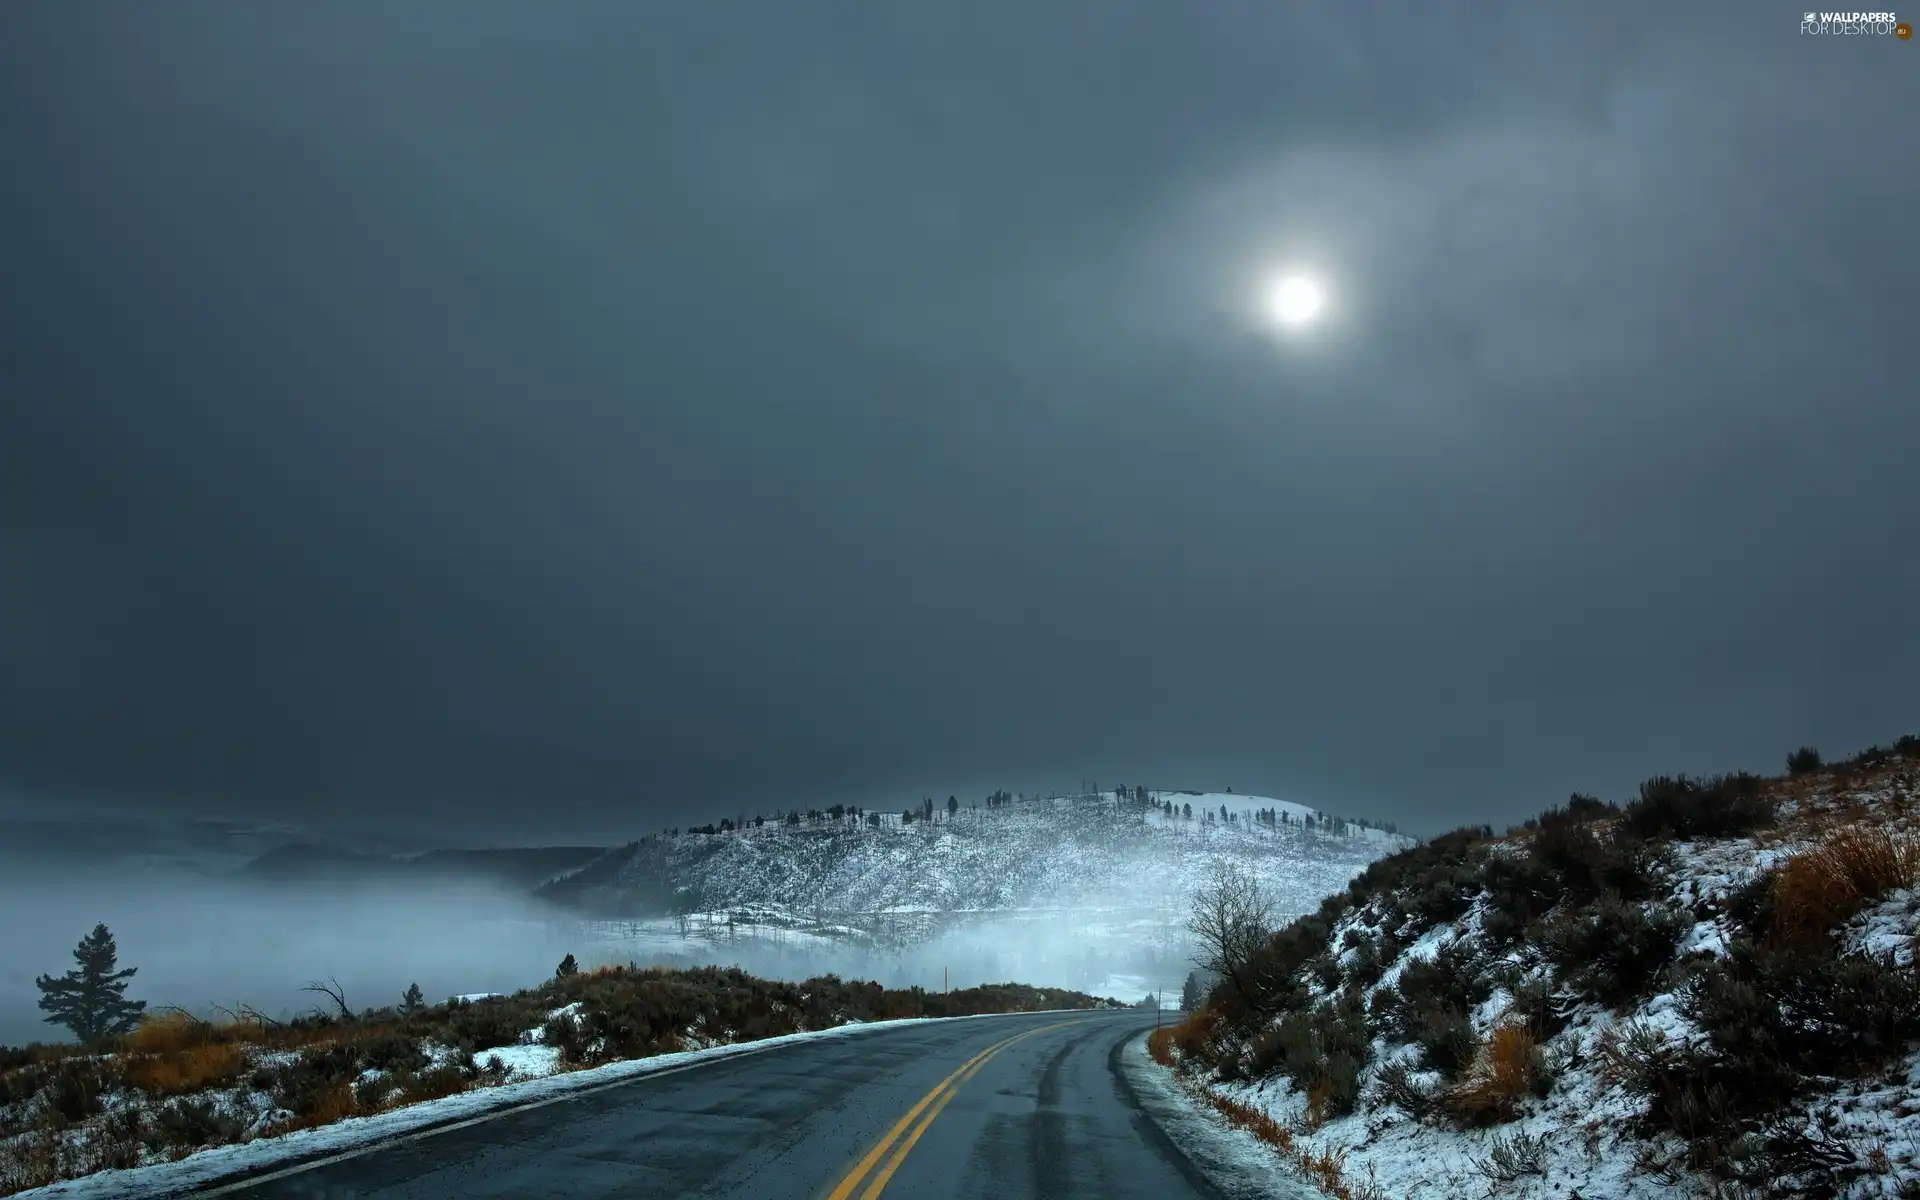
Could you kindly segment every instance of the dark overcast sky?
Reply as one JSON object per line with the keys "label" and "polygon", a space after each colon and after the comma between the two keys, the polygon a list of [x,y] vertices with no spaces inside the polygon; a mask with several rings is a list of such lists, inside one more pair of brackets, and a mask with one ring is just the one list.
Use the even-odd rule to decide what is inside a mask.
{"label": "dark overcast sky", "polygon": [[[458,829],[464,836],[612,838],[741,809],[1101,779],[1262,791],[1422,828],[1518,818],[1580,786],[1616,796],[1652,771],[1770,766],[1802,740],[1840,751],[1920,727],[1920,358],[1920,47],[1883,38],[1803,38],[1797,12],[1770,5],[1462,5],[1125,2],[77,4],[27,1],[0,20],[0,782],[48,799],[108,794],[159,807]],[[1276,337],[1250,301],[1267,272],[1300,263],[1324,275],[1335,303],[1309,336]]]}

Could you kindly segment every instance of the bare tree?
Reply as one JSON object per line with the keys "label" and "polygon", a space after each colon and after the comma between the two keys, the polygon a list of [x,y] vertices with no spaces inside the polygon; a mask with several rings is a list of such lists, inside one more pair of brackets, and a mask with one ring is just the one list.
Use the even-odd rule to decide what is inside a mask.
{"label": "bare tree", "polygon": [[1272,925],[1272,904],[1255,876],[1234,864],[1218,864],[1210,881],[1196,894],[1186,928],[1198,944],[1193,961],[1203,970],[1229,980],[1244,1001],[1254,1007],[1254,999],[1246,990],[1247,971],[1256,953],[1270,940]]}
{"label": "bare tree", "polygon": [[234,1025],[253,1024],[263,1031],[282,1027],[282,1022],[268,1016],[254,1007],[243,1003],[234,1008],[215,1005],[212,1010],[224,1016]]}
{"label": "bare tree", "polygon": [[[334,979],[326,982],[314,981],[301,990],[325,996],[332,1001],[343,1021],[351,1021],[354,1015],[347,1003],[342,986]],[[315,1007],[315,1014],[323,1016],[327,1015],[323,1009]]]}

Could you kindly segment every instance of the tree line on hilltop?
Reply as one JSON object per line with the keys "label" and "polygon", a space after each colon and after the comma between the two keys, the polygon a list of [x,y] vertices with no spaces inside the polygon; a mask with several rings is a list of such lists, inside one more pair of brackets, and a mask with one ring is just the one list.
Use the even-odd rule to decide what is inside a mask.
{"label": "tree line on hilltop", "polygon": [[[1245,822],[1270,828],[1297,827],[1309,833],[1351,837],[1356,830],[1375,829],[1398,834],[1397,824],[1314,812],[1296,816],[1276,806],[1234,813],[1225,802],[1216,810],[1203,808],[1197,814],[1190,801],[1180,803],[1143,785],[1118,785],[1108,791],[1090,783],[1081,797],[1112,797],[1116,805],[1135,807],[1139,812],[1158,810],[1164,818],[1236,825]],[[777,810],[771,815],[740,816],[700,825],[662,829],[660,836],[721,835],[747,830],[764,830],[770,823],[776,830],[828,826],[866,826],[879,829],[890,815],[853,805],[837,804],[823,808]],[[938,823],[943,809],[946,820],[956,819],[963,805],[956,795],[950,795],[943,805],[930,796],[898,812],[900,824]],[[968,808],[996,810],[1020,804],[1058,798],[1037,793],[1016,793],[1003,788],[992,792]]]}

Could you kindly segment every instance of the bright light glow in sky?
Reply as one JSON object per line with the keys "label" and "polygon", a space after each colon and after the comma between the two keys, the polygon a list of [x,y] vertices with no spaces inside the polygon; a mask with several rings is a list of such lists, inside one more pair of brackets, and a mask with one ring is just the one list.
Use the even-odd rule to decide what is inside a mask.
{"label": "bright light glow in sky", "polygon": [[1311,324],[1319,318],[1325,306],[1325,292],[1317,280],[1304,275],[1293,274],[1282,277],[1271,286],[1268,298],[1268,306],[1273,318],[1286,328],[1300,328]]}

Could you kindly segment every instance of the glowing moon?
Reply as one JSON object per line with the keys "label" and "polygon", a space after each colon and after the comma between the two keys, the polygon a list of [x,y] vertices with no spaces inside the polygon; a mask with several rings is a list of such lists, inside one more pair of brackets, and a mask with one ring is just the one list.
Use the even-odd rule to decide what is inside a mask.
{"label": "glowing moon", "polygon": [[1325,305],[1325,293],[1316,281],[1306,276],[1294,275],[1279,279],[1271,288],[1268,299],[1271,314],[1281,325],[1290,328],[1298,328],[1312,323],[1321,313]]}

